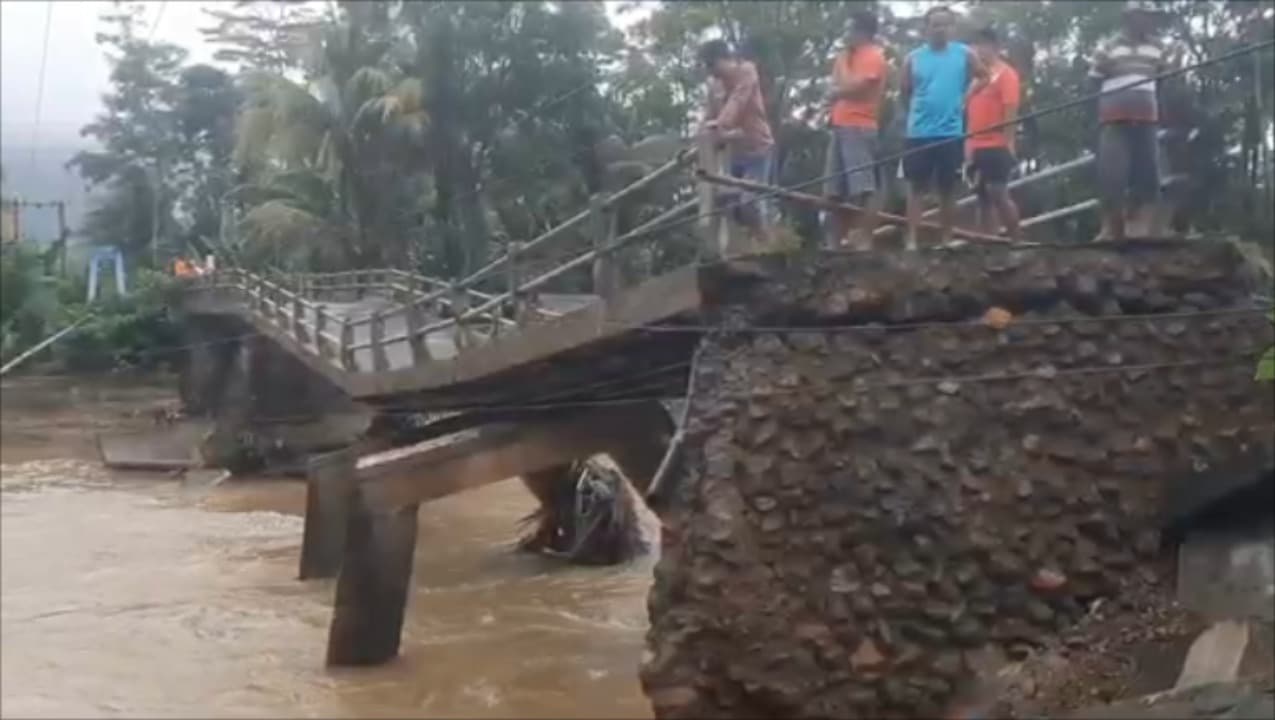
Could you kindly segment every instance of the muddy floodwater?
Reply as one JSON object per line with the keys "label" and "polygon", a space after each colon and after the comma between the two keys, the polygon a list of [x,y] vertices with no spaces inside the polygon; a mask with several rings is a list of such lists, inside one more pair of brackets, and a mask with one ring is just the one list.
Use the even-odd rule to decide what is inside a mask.
{"label": "muddy floodwater", "polygon": [[[4,382],[0,460],[0,713],[7,717],[147,716],[482,717],[650,717],[635,676],[646,625],[645,600],[654,557],[621,568],[581,569],[511,552],[520,519],[534,508],[529,494],[513,480],[423,506],[401,658],[381,668],[331,671],[322,666],[335,582],[296,580],[304,495],[301,481],[260,479],[214,483],[215,472],[191,473],[187,478],[108,472],[97,463],[93,433],[146,427],[150,420],[134,411],[171,399],[173,383],[22,378]],[[647,515],[644,528],[651,538],[654,521]]]}

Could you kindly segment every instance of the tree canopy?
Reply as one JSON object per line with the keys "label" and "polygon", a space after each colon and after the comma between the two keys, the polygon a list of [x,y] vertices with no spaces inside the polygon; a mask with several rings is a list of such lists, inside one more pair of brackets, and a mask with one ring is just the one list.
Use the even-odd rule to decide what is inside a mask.
{"label": "tree canopy", "polygon": [[[638,167],[633,146],[652,136],[689,137],[701,105],[704,79],[694,54],[703,39],[722,36],[757,62],[778,147],[778,181],[788,186],[821,175],[825,145],[827,75],[852,12],[873,8],[881,19],[881,39],[896,70],[903,55],[921,41],[917,5],[861,2],[629,2],[610,14],[603,2],[361,2],[311,3],[241,0],[209,12],[205,36],[216,45],[218,66],[189,64],[182,48],[142,37],[136,8],[125,6],[106,15],[99,40],[112,61],[111,88],[96,119],[82,130],[102,146],[72,161],[87,182],[105,188],[84,229],[94,241],[120,245],[135,259],[213,249],[246,264],[297,269],[392,265],[452,277],[488,263],[511,240],[526,240],[578,212],[592,195]],[[1272,237],[1270,201],[1272,51],[1194,71],[1164,89],[1165,122],[1198,130],[1169,160],[1195,178],[1188,202],[1194,227],[1260,239]],[[1118,25],[1118,2],[968,2],[961,32],[994,22],[1025,82],[1024,113],[1059,104],[1084,92],[1085,60],[1096,42]],[[1166,0],[1162,31],[1181,63],[1197,62],[1273,34],[1273,2]],[[1094,146],[1093,119],[1083,107],[1024,122],[1019,145],[1026,167],[1043,167],[1073,158]],[[1034,187],[1021,201],[1029,214],[1091,197],[1093,178],[1080,174]],[[882,117],[886,152],[901,148],[901,116],[893,77]],[[782,219],[802,234],[813,235],[817,220],[809,209],[784,206]],[[1094,218],[1084,216],[1052,228],[1058,238],[1092,233]],[[647,211],[638,207],[625,222],[637,222]],[[638,18],[620,29],[616,18]]]}

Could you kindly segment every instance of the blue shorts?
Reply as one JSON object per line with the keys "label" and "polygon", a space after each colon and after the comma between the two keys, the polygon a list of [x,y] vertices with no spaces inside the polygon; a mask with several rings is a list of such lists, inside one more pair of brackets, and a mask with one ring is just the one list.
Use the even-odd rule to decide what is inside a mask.
{"label": "blue shorts", "polygon": [[[733,152],[730,158],[729,174],[733,177],[763,184],[770,183],[771,149],[762,152],[747,154]],[[753,199],[757,193],[739,189],[734,191],[738,204],[733,206],[732,216],[739,224],[756,228],[769,220],[769,202],[765,199]]]}

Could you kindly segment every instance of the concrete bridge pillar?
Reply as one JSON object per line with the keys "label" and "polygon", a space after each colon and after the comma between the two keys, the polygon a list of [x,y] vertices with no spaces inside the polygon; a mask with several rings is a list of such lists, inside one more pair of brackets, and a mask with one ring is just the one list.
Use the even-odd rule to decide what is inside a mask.
{"label": "concrete bridge pillar", "polygon": [[398,654],[406,604],[409,592],[417,529],[418,503],[390,509],[372,507],[361,491],[356,490],[352,496],[340,576],[337,584],[335,606],[329,636],[327,663],[334,666],[373,665],[387,661]]}
{"label": "concrete bridge pillar", "polygon": [[357,440],[370,423],[371,412],[345,395],[337,386],[265,337],[254,333],[247,324],[207,315],[195,315],[185,318],[188,353],[179,380],[180,395],[187,415],[212,416],[216,422],[202,449],[206,462],[238,473],[290,465],[302,471],[307,454],[337,449]]}
{"label": "concrete bridge pillar", "polygon": [[1275,442],[1275,397],[1252,379],[1257,356],[1272,343],[1272,328],[1251,297],[1269,284],[1226,242],[1149,242],[1065,247],[976,247],[919,253],[824,254],[742,261],[706,271],[710,314],[723,329],[706,337],[695,373],[682,461],[676,469],[649,606],[651,621],[641,679],[657,717],[938,717],[969,684],[984,653],[1020,657],[1076,624],[1093,599],[1164,587],[1160,515],[1168,479],[1212,469]]}

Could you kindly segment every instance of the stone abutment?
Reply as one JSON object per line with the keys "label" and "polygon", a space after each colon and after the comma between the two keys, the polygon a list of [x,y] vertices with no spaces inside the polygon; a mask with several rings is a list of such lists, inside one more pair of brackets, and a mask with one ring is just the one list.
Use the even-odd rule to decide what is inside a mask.
{"label": "stone abutment", "polygon": [[1098,246],[958,249],[920,253],[826,254],[740,261],[711,270],[711,316],[720,329],[706,336],[698,359],[680,463],[667,481],[674,487],[649,604],[651,626],[641,676],[657,717],[931,717],[947,709],[973,673],[974,658],[991,648],[1013,657],[1072,626],[1094,598],[1117,594],[1126,582],[1158,581],[1163,499],[1167,478],[1206,471],[1273,441],[1275,410],[1270,389],[1253,382],[1255,359],[1272,341],[1271,326],[1253,302],[1271,287],[1231,244],[1175,242]]}

